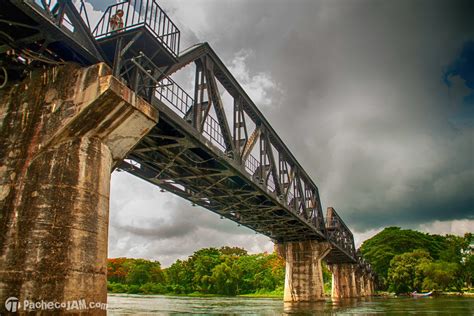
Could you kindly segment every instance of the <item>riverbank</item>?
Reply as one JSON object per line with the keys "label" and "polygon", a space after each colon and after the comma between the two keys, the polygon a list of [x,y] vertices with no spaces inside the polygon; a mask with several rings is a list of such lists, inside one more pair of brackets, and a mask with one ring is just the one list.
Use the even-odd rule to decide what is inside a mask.
{"label": "riverbank", "polygon": [[[117,294],[120,295],[126,295],[130,294],[135,295],[160,295],[172,297],[177,297],[206,298],[206,297],[210,298],[214,297],[219,298],[230,298],[234,297],[249,298],[254,298],[283,299],[283,292],[279,291],[272,292],[250,293],[232,296],[217,294],[213,294],[196,292],[183,294],[169,293],[158,294],[154,293],[142,294],[144,293],[115,293],[109,292],[108,295],[113,295]],[[474,292],[437,292],[434,296],[459,296],[469,298],[474,298]],[[372,296],[377,297],[398,297],[395,293],[381,291],[376,293]],[[326,293],[326,297],[330,298],[330,294]],[[403,297],[409,295],[397,295]]]}
{"label": "riverbank", "polygon": [[[436,291],[432,294],[435,296],[459,296],[471,298],[474,298],[474,294],[473,290],[467,290],[469,291],[459,292],[436,292]],[[403,295],[384,291],[379,291],[374,294],[374,296],[379,297],[406,297],[410,296],[409,294],[405,294]]]}
{"label": "riverbank", "polygon": [[[180,297],[231,297],[254,298],[283,299],[284,292],[280,290],[269,292],[262,292],[241,294],[233,296],[231,295],[214,294],[197,292],[187,293],[140,293],[118,292],[113,292],[109,291],[108,294],[125,294],[150,295],[179,296]],[[470,298],[474,298],[474,290],[470,289],[463,292],[435,292],[435,296],[461,296]],[[377,297],[386,297],[409,296],[407,295],[398,295],[395,293],[384,291],[378,291],[372,296]],[[331,298],[330,291],[325,293],[325,297]]]}
{"label": "riverbank", "polygon": [[440,293],[436,293],[436,295],[447,296],[458,296],[474,298],[474,292],[438,292]]}
{"label": "riverbank", "polygon": [[116,292],[108,292],[108,295],[140,295],[147,296],[158,295],[174,297],[197,297],[195,298],[203,297],[201,298],[212,297],[222,298],[229,297],[255,298],[283,299],[283,292],[273,292],[255,293],[251,293],[243,294],[232,296],[228,295],[214,294],[196,292],[190,293],[181,294],[173,293],[138,293]]}

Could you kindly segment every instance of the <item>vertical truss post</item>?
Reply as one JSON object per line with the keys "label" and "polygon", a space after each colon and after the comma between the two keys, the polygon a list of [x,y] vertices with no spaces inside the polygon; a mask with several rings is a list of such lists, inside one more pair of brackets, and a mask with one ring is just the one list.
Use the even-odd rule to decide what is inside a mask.
{"label": "vertical truss post", "polygon": [[203,65],[204,61],[202,58],[201,61],[196,63],[195,84],[194,105],[192,111],[192,123],[193,127],[194,127],[200,131],[202,131],[202,127],[203,125],[201,121],[202,119],[202,106],[204,95],[205,84],[204,83],[204,76]]}
{"label": "vertical truss post", "polygon": [[221,130],[227,153],[231,153],[234,159],[238,154],[235,149],[232,134],[230,130],[225,111],[223,103],[220,96],[219,91],[214,73],[214,65],[212,61],[208,59],[207,64],[205,68],[208,87],[208,92],[213,104],[219,125]]}
{"label": "vertical truss post", "polygon": [[275,191],[278,196],[281,195],[282,189],[281,191],[280,179],[279,175],[278,170],[274,156],[272,147],[270,139],[268,133],[266,133],[263,135],[265,139],[265,146],[266,154],[269,160],[269,164],[270,170],[275,186]]}
{"label": "vertical truss post", "polygon": [[248,134],[246,126],[244,110],[243,109],[242,99],[239,95],[239,97],[234,98],[234,106],[233,117],[234,125],[233,134],[236,151],[239,153],[236,158],[240,161],[242,161],[242,155],[244,147],[248,139]]}
{"label": "vertical truss post", "polygon": [[301,212],[302,212],[304,217],[307,218],[306,215],[304,201],[304,192],[302,187],[301,180],[302,180],[299,174],[296,180],[299,199],[298,197],[298,210],[302,209]]}
{"label": "vertical truss post", "polygon": [[262,132],[259,139],[260,150],[259,151],[260,155],[259,160],[260,165],[259,176],[260,181],[266,188],[267,184],[267,180],[266,173],[267,163],[266,154],[264,134],[266,133],[266,129],[264,131],[262,126]]}
{"label": "vertical truss post", "polygon": [[122,65],[122,59],[123,55],[122,55],[123,37],[120,36],[117,40],[115,52],[113,67],[113,75],[118,78],[120,77],[120,72]]}
{"label": "vertical truss post", "polygon": [[279,176],[279,180],[283,192],[281,193],[286,193],[288,186],[288,171],[286,162],[283,158],[283,156],[279,151],[278,155],[279,161],[278,170]]}

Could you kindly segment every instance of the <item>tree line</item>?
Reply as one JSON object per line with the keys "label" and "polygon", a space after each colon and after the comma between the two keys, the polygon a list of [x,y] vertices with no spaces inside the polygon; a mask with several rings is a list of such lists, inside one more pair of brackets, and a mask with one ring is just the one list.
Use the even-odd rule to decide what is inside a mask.
{"label": "tree line", "polygon": [[[108,260],[108,291],[115,293],[154,294],[208,294],[229,295],[256,294],[278,296],[283,296],[285,269],[284,260],[274,253],[248,254],[246,250],[236,247],[223,247],[219,248],[205,248],[197,251],[185,260],[178,260],[169,267],[162,268],[160,262],[142,259],[116,258]],[[462,237],[450,235],[443,236],[402,229],[398,227],[389,227],[363,243],[360,250],[364,257],[372,266],[378,277],[379,289],[399,293],[434,290],[451,290],[460,291],[472,287],[474,275],[474,259],[473,234],[469,233]],[[323,263],[323,275],[325,290],[329,294],[331,287],[331,274]]]}
{"label": "tree line", "polygon": [[474,239],[472,233],[466,233],[463,237],[451,235],[442,236],[434,234],[429,234],[411,230],[404,230],[398,227],[388,227],[362,244],[360,250],[366,260],[370,262],[379,279],[379,288],[398,293],[405,293],[415,291],[446,290],[461,291],[472,288],[474,274]]}
{"label": "tree line", "polygon": [[140,259],[118,258],[108,260],[108,285],[109,291],[117,293],[167,294],[188,294],[192,293],[230,295],[257,293],[263,293],[279,295],[283,292],[283,287],[285,268],[284,261],[275,254],[248,254],[246,250],[235,247],[224,247],[220,248],[206,248],[199,250],[185,260],[178,260],[167,268],[162,268],[159,262]]}
{"label": "tree line", "polygon": [[[285,274],[285,261],[275,253],[248,254],[246,250],[236,247],[226,247],[218,248],[205,248],[197,251],[185,260],[178,260],[169,267],[162,268],[160,262],[142,259],[122,258],[108,259],[108,291],[114,293],[147,294],[193,294],[202,295],[211,294],[232,296],[249,294],[282,297],[283,295]],[[326,291],[330,291],[331,283],[331,276],[328,269],[324,265],[323,272]]]}

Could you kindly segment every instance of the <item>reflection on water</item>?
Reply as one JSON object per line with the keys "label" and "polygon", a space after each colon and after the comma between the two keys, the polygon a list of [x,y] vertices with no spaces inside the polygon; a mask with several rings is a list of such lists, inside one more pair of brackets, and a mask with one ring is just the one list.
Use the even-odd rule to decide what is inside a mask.
{"label": "reflection on water", "polygon": [[474,298],[453,297],[403,298],[372,298],[352,299],[337,301],[326,300],[322,302],[290,304],[277,299],[265,299],[233,297],[191,297],[148,295],[115,295],[109,295],[109,315],[166,315],[189,314],[212,315],[307,315],[315,314],[360,315],[382,315],[432,314],[457,315],[474,315]]}

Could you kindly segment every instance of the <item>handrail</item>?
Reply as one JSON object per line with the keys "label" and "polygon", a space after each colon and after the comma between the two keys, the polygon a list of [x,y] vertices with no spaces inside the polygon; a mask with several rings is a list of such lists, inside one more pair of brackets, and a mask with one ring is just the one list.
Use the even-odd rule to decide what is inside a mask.
{"label": "handrail", "polygon": [[[98,39],[113,35],[122,32],[140,27],[146,27],[167,49],[173,56],[177,57],[179,52],[180,40],[180,31],[170,18],[154,0],[130,0],[117,3],[108,7],[97,24],[93,31],[93,35]],[[118,10],[123,10],[123,15],[121,19],[122,25],[114,25],[110,22]]]}
{"label": "handrail", "polygon": [[194,103],[193,98],[172,79],[168,76],[164,76],[164,78],[159,81],[148,72],[139,61],[144,58],[146,64],[153,69],[160,69],[146,56],[140,53],[140,55],[131,59],[131,62],[134,63],[138,70],[147,76],[155,83],[155,89],[153,92],[153,96],[167,105],[175,108],[180,114],[183,119],[185,115]]}

